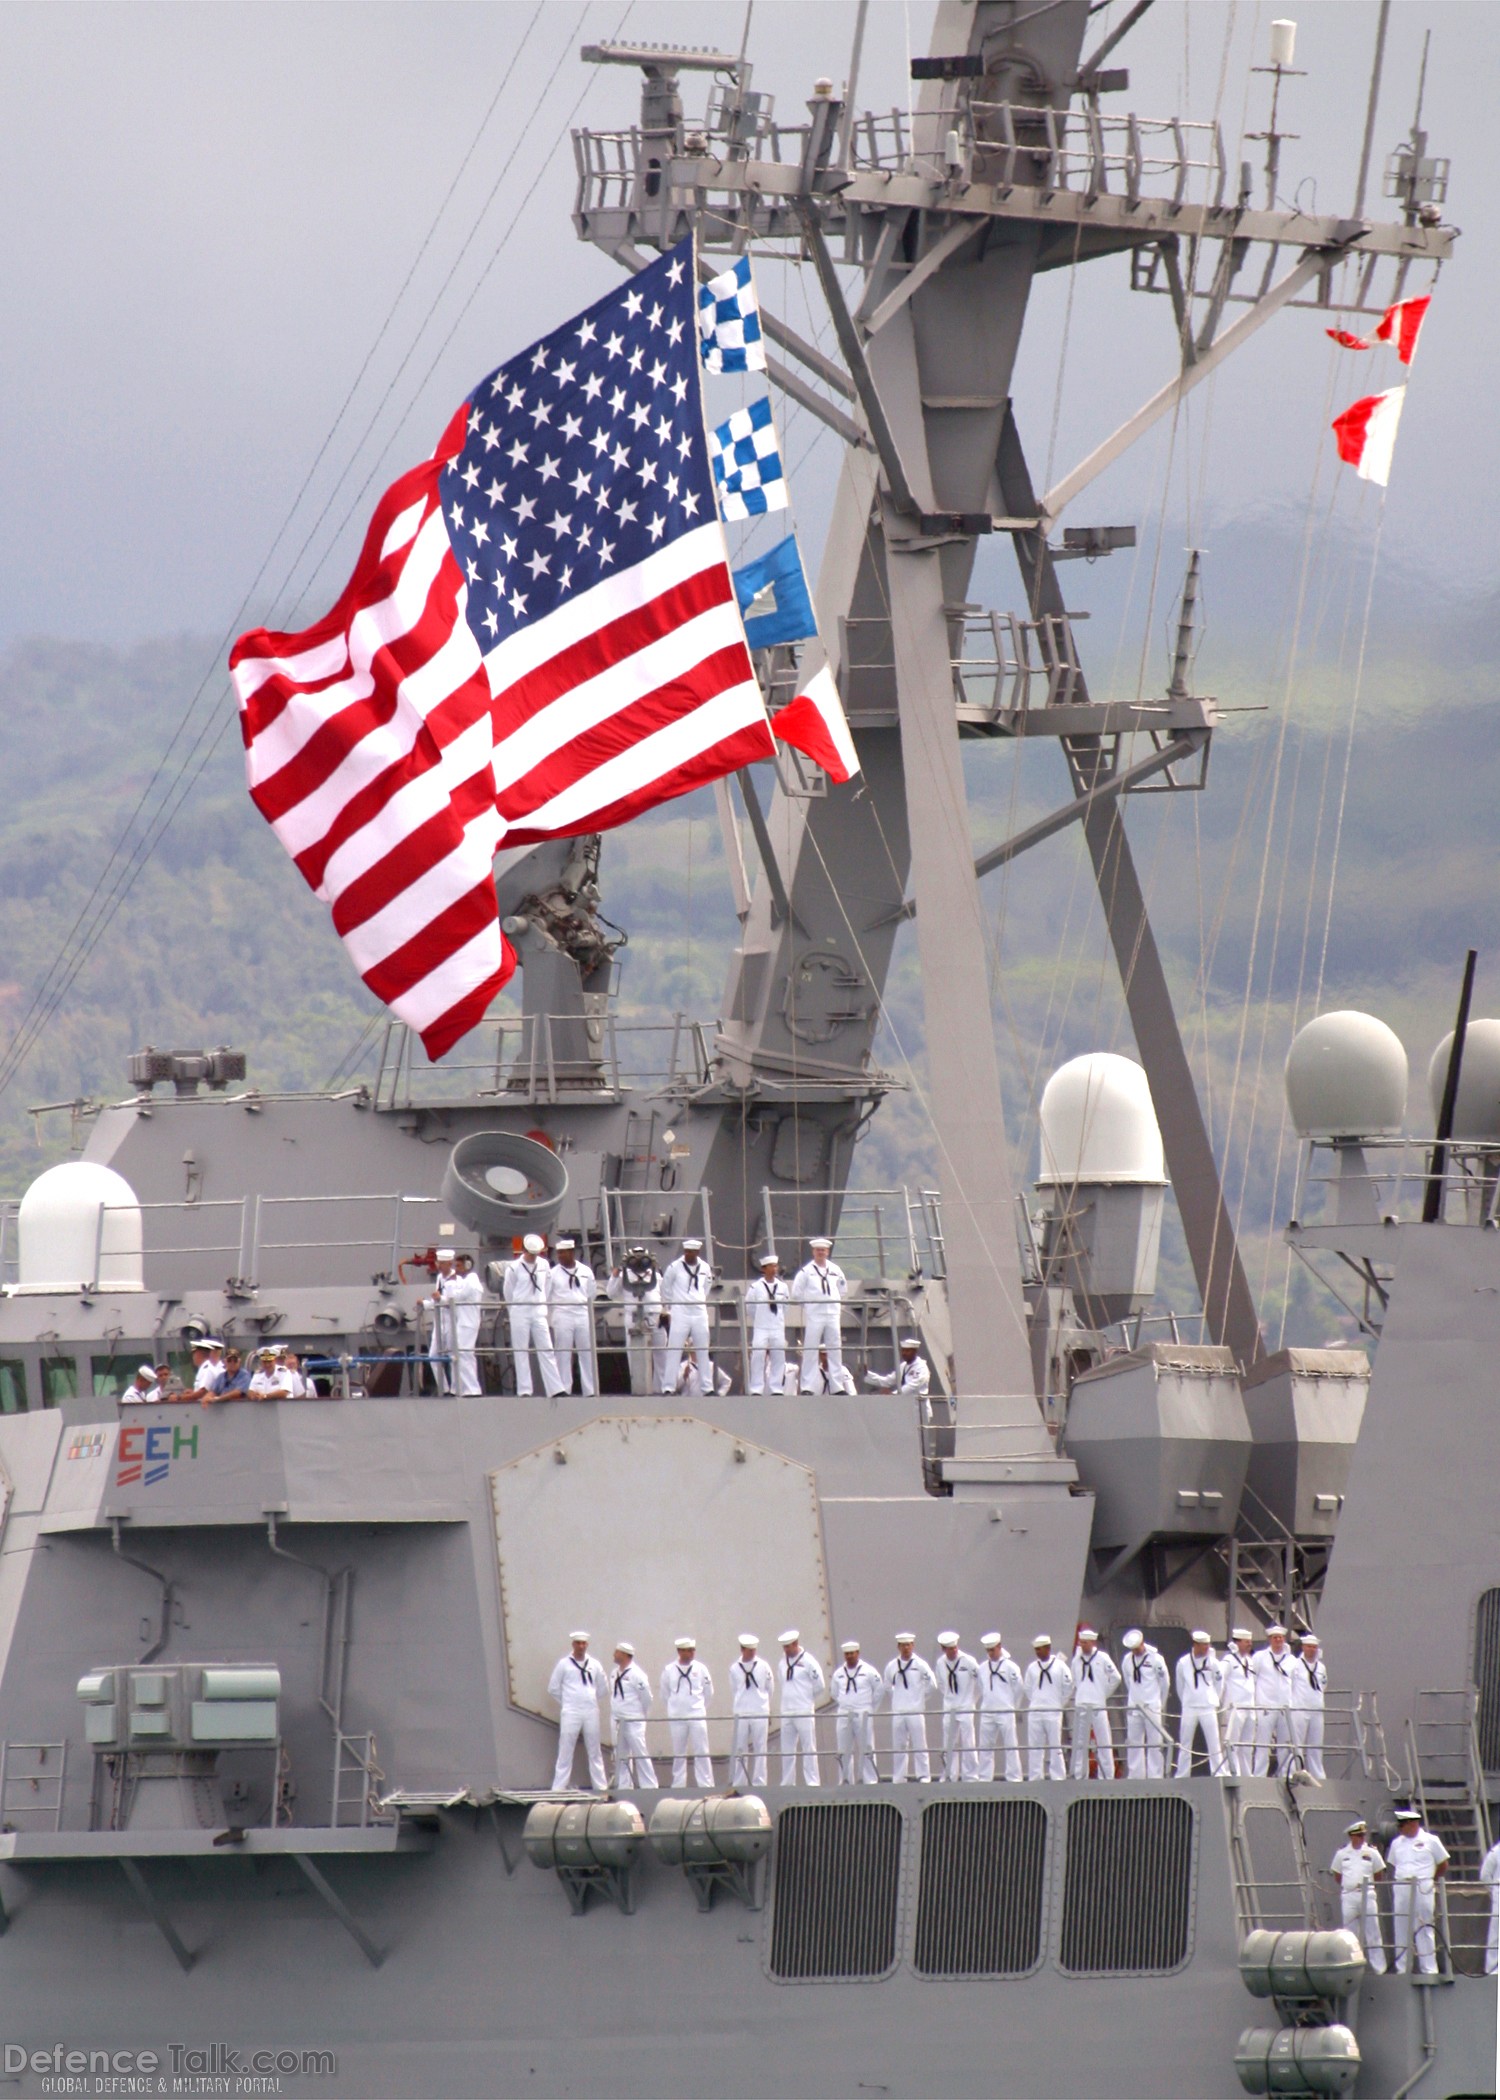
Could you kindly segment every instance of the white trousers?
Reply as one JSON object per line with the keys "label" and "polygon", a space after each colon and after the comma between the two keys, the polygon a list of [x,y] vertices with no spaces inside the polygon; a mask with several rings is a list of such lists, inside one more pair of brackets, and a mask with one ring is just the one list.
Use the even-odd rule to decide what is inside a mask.
{"label": "white trousers", "polygon": [[734,1721],[731,1772],[731,1784],[736,1787],[767,1785],[767,1747],[770,1721],[766,1715],[738,1715]]}
{"label": "white trousers", "polygon": [[1254,1761],[1255,1713],[1252,1704],[1231,1704],[1227,1709],[1224,1738],[1225,1770],[1235,1776],[1252,1776]]}
{"label": "white trousers", "polygon": [[452,1313],[455,1385],[456,1392],[463,1396],[479,1396],[483,1390],[478,1369],[477,1346],[481,1321],[480,1307],[466,1304],[455,1308]]}
{"label": "white trousers", "polygon": [[923,1783],[930,1779],[930,1765],[924,1711],[895,1711],[891,1718],[893,1760],[891,1778],[897,1782],[905,1782],[908,1776],[909,1763],[913,1778]]}
{"label": "white trousers", "polygon": [[1187,1705],[1182,1708],[1179,1727],[1178,1750],[1175,1777],[1189,1777],[1195,1738],[1201,1731],[1203,1745],[1212,1775],[1220,1776],[1224,1771],[1217,1707]]}
{"label": "white trousers", "polygon": [[1262,1707],[1257,1711],[1253,1768],[1254,1776],[1268,1776],[1272,1750],[1276,1752],[1276,1768],[1278,1776],[1284,1774],[1288,1768],[1292,1743],[1291,1719],[1289,1707]]}
{"label": "white trousers", "polygon": [[1373,1884],[1362,1889],[1341,1891],[1341,1913],[1343,1926],[1355,1933],[1363,1945],[1369,1966],[1374,1973],[1384,1974],[1387,1966],[1376,1894]]}
{"label": "white trousers", "polygon": [[1030,1710],[1027,1715],[1028,1777],[1033,1781],[1043,1779],[1061,1780],[1067,1775],[1062,1746],[1062,1715],[1059,1709],[1041,1708]]}
{"label": "white trousers", "polygon": [[1491,1912],[1487,1934],[1484,1972],[1488,1975],[1500,1974],[1500,1884],[1491,1891]]}
{"label": "white trousers", "polygon": [[1126,1718],[1127,1772],[1130,1779],[1165,1777],[1167,1737],[1163,1726],[1161,1705],[1143,1703],[1128,1704]]}
{"label": "white trousers", "polygon": [[663,1369],[665,1358],[665,1344],[660,1323],[661,1309],[659,1300],[650,1299],[643,1301],[627,1300],[626,1336],[632,1393],[660,1395],[663,1389]]}
{"label": "white trousers", "polygon": [[1308,1776],[1316,1782],[1325,1779],[1323,1752],[1325,1715],[1322,1707],[1293,1707],[1289,1714],[1292,1742]]}
{"label": "white trousers", "polygon": [[438,1306],[433,1309],[432,1324],[427,1353],[436,1391],[440,1394],[447,1394],[452,1390],[449,1374],[450,1345],[451,1341],[450,1316],[445,1308]]}
{"label": "white trousers", "polygon": [[993,1781],[996,1777],[997,1749],[1004,1752],[1004,1779],[1019,1782],[1023,1775],[1016,1712],[1008,1709],[981,1710],[978,1717],[977,1775],[980,1780]]}
{"label": "white trousers", "polygon": [[622,1789],[655,1789],[658,1783],[653,1761],[647,1753],[645,1718],[619,1718],[615,1725],[615,1786]]}
{"label": "white trousers", "polygon": [[552,1787],[558,1790],[571,1788],[575,1749],[581,1735],[585,1747],[591,1784],[596,1791],[605,1791],[608,1783],[602,1754],[600,1720],[597,1704],[586,1707],[565,1707],[561,1712],[558,1754]]}
{"label": "white trousers", "polygon": [[587,1303],[575,1304],[565,1301],[550,1307],[550,1318],[556,1370],[561,1391],[571,1392],[573,1384],[573,1360],[576,1354],[578,1365],[579,1389],[582,1395],[593,1397],[596,1393],[592,1316]]}
{"label": "white trousers", "polygon": [[1435,1883],[1397,1880],[1392,1890],[1392,1915],[1395,1973],[1408,1973],[1413,1945],[1419,1971],[1430,1974],[1438,1973],[1434,1928],[1435,1906]]}
{"label": "white trousers", "polygon": [[693,1764],[693,1784],[704,1789],[713,1785],[712,1765],[709,1753],[708,1728],[706,1717],[670,1718],[669,1724],[672,1752],[672,1784],[679,1788],[687,1784],[687,1768],[690,1757]]}
{"label": "white trousers", "polygon": [[876,1783],[878,1775],[874,1754],[874,1737],[873,1714],[867,1711],[840,1711],[837,1718],[836,1740],[839,1757],[839,1775],[842,1784]]}
{"label": "white trousers", "polygon": [[709,1324],[707,1308],[701,1304],[683,1304],[670,1307],[668,1342],[662,1369],[661,1391],[665,1394],[674,1393],[685,1347],[691,1345],[695,1348],[698,1367],[706,1390],[712,1390],[712,1374],[709,1362]]}
{"label": "white trousers", "polygon": [[942,1716],[943,1777],[947,1780],[974,1781],[978,1776],[976,1745],[976,1718],[973,1709],[945,1709]]}
{"label": "white trousers", "polygon": [[561,1390],[552,1344],[552,1337],[546,1306],[539,1304],[513,1304],[509,1309],[509,1328],[514,1364],[517,1396],[529,1396],[533,1393],[530,1353],[534,1348],[546,1393],[551,1397]]}
{"label": "white trousers", "polygon": [[1110,1720],[1107,1709],[1101,1705],[1077,1703],[1074,1708],[1071,1777],[1080,1780],[1087,1779],[1090,1749],[1096,1752],[1098,1776],[1101,1780],[1114,1781],[1115,1767]]}
{"label": "white trousers", "polygon": [[779,1747],[781,1755],[781,1782],[783,1786],[797,1785],[797,1766],[799,1753],[802,1759],[803,1783],[816,1787],[821,1783],[816,1747],[815,1716],[811,1713],[782,1714],[779,1731]]}
{"label": "white trousers", "polygon": [[784,1319],[773,1323],[756,1320],[752,1326],[749,1360],[749,1392],[756,1396],[767,1391],[768,1375],[770,1392],[778,1394],[782,1392],[785,1378],[785,1344]]}
{"label": "white trousers", "polygon": [[811,1301],[804,1306],[803,1343],[801,1362],[801,1389],[803,1393],[821,1392],[822,1388],[818,1357],[820,1349],[826,1349],[829,1371],[836,1371],[842,1367],[841,1333],[841,1305],[839,1300]]}

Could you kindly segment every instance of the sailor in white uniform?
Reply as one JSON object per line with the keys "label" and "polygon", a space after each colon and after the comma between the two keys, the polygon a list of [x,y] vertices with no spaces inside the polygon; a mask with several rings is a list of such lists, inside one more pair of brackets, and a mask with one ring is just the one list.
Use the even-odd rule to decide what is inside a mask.
{"label": "sailor in white uniform", "polygon": [[479,1396],[483,1390],[479,1374],[477,1348],[481,1324],[484,1288],[481,1278],[473,1270],[470,1255],[459,1252],[449,1279],[438,1284],[449,1324],[453,1359],[455,1391],[462,1396]]}
{"label": "sailor in white uniform", "polygon": [[668,1718],[673,1756],[672,1783],[676,1788],[686,1786],[689,1757],[693,1763],[693,1784],[706,1789],[714,1783],[709,1749],[707,1708],[714,1691],[712,1677],[705,1665],[696,1660],[696,1639],[686,1636],[677,1638],[675,1659],[667,1664],[661,1677],[660,1694]]}
{"label": "sailor in white uniform", "polygon": [[1225,1721],[1224,1742],[1224,1761],[1226,1773],[1238,1776],[1251,1776],[1254,1759],[1256,1681],[1254,1669],[1253,1635],[1248,1628],[1233,1628],[1230,1645],[1222,1658],[1223,1684],[1221,1703]]}
{"label": "sailor in white uniform", "polygon": [[1126,1655],[1122,1673],[1126,1689],[1127,1771],[1129,1778],[1162,1778],[1165,1774],[1167,1739],[1162,1718],[1164,1702],[1171,1684],[1166,1662],[1158,1650],[1146,1641],[1139,1629],[1131,1629],[1122,1639]]}
{"label": "sailor in white uniform", "polygon": [[1346,1843],[1335,1852],[1329,1867],[1340,1888],[1342,1925],[1356,1934],[1362,1945],[1371,1971],[1384,1975],[1387,1966],[1375,1885],[1386,1865],[1378,1848],[1369,1842],[1365,1820],[1357,1819],[1347,1826]]}
{"label": "sailor in white uniform", "polygon": [[780,1708],[779,1748],[781,1755],[781,1782],[784,1787],[797,1784],[797,1756],[801,1756],[804,1783],[812,1787],[821,1784],[816,1746],[815,1710],[826,1688],[821,1663],[802,1647],[799,1631],[795,1628],[784,1631],[778,1639],[783,1654],[775,1670]]}
{"label": "sailor in white uniform", "polygon": [[786,1377],[786,1354],[785,1313],[790,1294],[789,1286],[781,1276],[778,1256],[769,1250],[760,1257],[758,1277],[748,1285],[744,1298],[750,1321],[748,1390],[751,1395],[782,1392]]}
{"label": "sailor in white uniform", "polygon": [[550,1269],[545,1259],[545,1243],[539,1234],[525,1235],[522,1255],[503,1266],[502,1295],[507,1305],[517,1396],[532,1395],[531,1353],[534,1349],[546,1394],[554,1397],[562,1390],[553,1350],[547,1298]]}
{"label": "sailor in white uniform", "polygon": [[842,1269],[830,1260],[832,1241],[820,1236],[809,1241],[811,1259],[798,1270],[791,1287],[791,1299],[803,1308],[803,1340],[801,1364],[801,1392],[810,1394],[824,1390],[819,1363],[819,1350],[826,1352],[824,1364],[828,1371],[842,1371],[841,1311],[848,1284]]}
{"label": "sailor in white uniform", "polygon": [[207,1336],[193,1344],[192,1352],[194,1376],[191,1391],[201,1398],[212,1396],[223,1382],[223,1365],[215,1360],[214,1345]]}
{"label": "sailor in white uniform", "polygon": [[1033,1641],[1034,1655],[1023,1676],[1027,1700],[1028,1777],[1033,1781],[1041,1779],[1061,1780],[1067,1775],[1062,1746],[1062,1713],[1074,1693],[1074,1680],[1067,1661],[1053,1653],[1049,1635],[1037,1635]]}
{"label": "sailor in white uniform", "polygon": [[454,1360],[452,1322],[447,1306],[447,1287],[454,1274],[455,1252],[446,1246],[436,1251],[433,1295],[422,1300],[422,1308],[431,1315],[427,1356],[436,1391],[444,1396],[453,1390],[451,1375]]}
{"label": "sailor in white uniform", "polygon": [[1398,1833],[1388,1846],[1387,1865],[1393,1881],[1392,1910],[1395,1973],[1407,1974],[1414,1946],[1418,1970],[1427,1974],[1438,1973],[1434,1929],[1436,1882],[1445,1876],[1450,1855],[1440,1839],[1423,1828],[1419,1813],[1410,1806],[1396,1809]]}
{"label": "sailor in white uniform", "polygon": [[1214,1653],[1209,1632],[1196,1628],[1191,1635],[1191,1647],[1176,1663],[1176,1682],[1180,1715],[1176,1777],[1183,1778],[1190,1775],[1194,1743],[1200,1731],[1211,1774],[1221,1776],[1224,1768],[1219,1726],[1219,1713],[1223,1696],[1223,1668]]}
{"label": "sailor in white uniform", "polygon": [[1253,1664],[1256,1693],[1256,1731],[1253,1769],[1255,1776],[1267,1776],[1273,1747],[1276,1752],[1278,1777],[1285,1774],[1290,1760],[1291,1742],[1290,1708],[1291,1700],[1291,1674],[1295,1664],[1284,1627],[1276,1623],[1267,1629],[1267,1646],[1256,1653]]}
{"label": "sailor in white uniform", "polygon": [[560,1707],[559,1746],[553,1781],[554,1790],[571,1789],[575,1748],[581,1735],[585,1746],[591,1784],[596,1792],[607,1791],[608,1782],[602,1753],[599,1698],[607,1683],[605,1673],[588,1652],[588,1632],[576,1630],[570,1637],[571,1651],[557,1662],[549,1680],[548,1694]]}
{"label": "sailor in white uniform", "polygon": [[615,1785],[617,1789],[654,1789],[658,1785],[654,1764],[647,1752],[646,1723],[654,1699],[648,1677],[635,1661],[635,1646],[627,1640],[616,1643],[610,1688],[615,1748]]}
{"label": "sailor in white uniform", "polygon": [[841,1644],[841,1660],[834,1668],[830,1687],[837,1712],[836,1735],[841,1783],[876,1783],[878,1776],[874,1752],[874,1713],[884,1691],[882,1676],[873,1666],[862,1660],[858,1640],[847,1640]]}
{"label": "sailor in white uniform", "polygon": [[661,1389],[665,1394],[675,1393],[685,1347],[692,1345],[705,1390],[711,1388],[713,1373],[709,1355],[710,1339],[707,1299],[715,1281],[713,1271],[702,1257],[703,1242],[696,1238],[683,1239],[681,1255],[667,1266],[662,1275],[662,1300],[670,1318]]}
{"label": "sailor in white uniform", "polygon": [[909,1766],[917,1782],[930,1780],[930,1765],[925,1722],[926,1706],[937,1690],[937,1680],[929,1664],[915,1654],[915,1634],[908,1631],[896,1635],[897,1652],[884,1671],[885,1694],[891,1716],[892,1764],[891,1777],[894,1782],[906,1782]]}
{"label": "sailor in white uniform", "polygon": [[1491,1907],[1487,1933],[1484,1972],[1489,1975],[1500,1973],[1500,1842],[1496,1842],[1487,1853],[1480,1867],[1478,1877],[1480,1884],[1489,1886]]}
{"label": "sailor in white uniform", "polygon": [[555,1242],[556,1259],[549,1271],[547,1282],[548,1313],[558,1377],[563,1392],[573,1391],[573,1359],[577,1359],[579,1391],[585,1397],[594,1397],[597,1391],[593,1322],[597,1283],[593,1269],[578,1259],[575,1240],[564,1236]]}
{"label": "sailor in white uniform", "polygon": [[731,1774],[731,1784],[736,1787],[764,1786],[767,1782],[767,1748],[773,1674],[768,1664],[760,1658],[758,1636],[743,1632],[739,1637],[739,1654],[729,1672],[734,1717]]}
{"label": "sailor in white uniform", "polygon": [[1091,1747],[1095,1754],[1099,1779],[1112,1782],[1116,1776],[1111,1727],[1106,1702],[1121,1687],[1122,1677],[1112,1658],[1098,1646],[1098,1633],[1091,1627],[1080,1628],[1071,1666],[1074,1682],[1074,1707],[1071,1776],[1078,1780],[1087,1779]]}
{"label": "sailor in white uniform", "polygon": [[942,1702],[942,1742],[945,1779],[972,1781],[978,1777],[975,1710],[978,1692],[979,1666],[975,1658],[960,1648],[958,1632],[949,1629],[938,1634],[940,1651],[933,1666]]}
{"label": "sailor in white uniform", "polygon": [[661,1394],[666,1345],[662,1328],[661,1276],[646,1247],[635,1245],[626,1250],[623,1266],[614,1268],[604,1288],[607,1297],[624,1305],[627,1353],[631,1371],[631,1388],[636,1394]]}
{"label": "sailor in white uniform", "polygon": [[706,1357],[700,1366],[695,1346],[690,1342],[685,1347],[675,1389],[678,1394],[694,1398],[710,1392],[723,1396],[732,1391],[732,1383],[726,1372]]}
{"label": "sailor in white uniform", "polygon": [[899,1345],[899,1361],[896,1369],[890,1373],[867,1371],[865,1381],[867,1388],[886,1392],[894,1391],[925,1402],[930,1395],[931,1369],[920,1353],[920,1340],[914,1336],[902,1336]]}
{"label": "sailor in white uniform", "polygon": [[1299,1656],[1291,1667],[1289,1714],[1292,1744],[1308,1777],[1320,1784],[1326,1776],[1323,1759],[1327,1673],[1316,1637],[1309,1633],[1302,1637]]}
{"label": "sailor in white uniform", "polygon": [[979,1666],[979,1690],[977,1776],[982,1782],[996,1779],[997,1751],[1004,1750],[1004,1779],[1019,1782],[1023,1776],[1019,1745],[1017,1715],[1024,1701],[1024,1682],[1021,1671],[1004,1646],[1000,1632],[993,1631],[981,1636],[985,1655]]}

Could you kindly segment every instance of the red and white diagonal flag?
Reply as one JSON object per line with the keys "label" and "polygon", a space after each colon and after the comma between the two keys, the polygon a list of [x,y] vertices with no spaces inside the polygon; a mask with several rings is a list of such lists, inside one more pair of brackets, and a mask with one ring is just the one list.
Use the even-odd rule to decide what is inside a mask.
{"label": "red and white diagonal flag", "polygon": [[832,674],[825,663],[813,676],[802,692],[770,718],[774,736],[812,758],[835,783],[844,784],[860,770],[858,757]]}
{"label": "red and white diagonal flag", "polygon": [[1332,422],[1340,459],[1354,466],[1360,477],[1385,488],[1388,484],[1396,435],[1407,389],[1404,385],[1359,400]]}
{"label": "red and white diagonal flag", "polygon": [[402,478],[382,498],[351,581],[328,617],[302,634],[247,633],[231,652],[252,797],[322,898],[365,981],[440,1056],[477,1022],[516,964],[499,926],[490,866],[496,847],[603,830],[775,752],[746,646],[715,502],[701,402],[693,247],[688,240],[485,379],[460,407],[433,458]]}
{"label": "red and white diagonal flag", "polygon": [[1430,294],[1398,302],[1389,307],[1370,338],[1361,338],[1343,329],[1331,328],[1325,332],[1343,347],[1360,351],[1372,349],[1377,342],[1395,345],[1400,364],[1408,367],[1412,364],[1422,328],[1431,301]]}

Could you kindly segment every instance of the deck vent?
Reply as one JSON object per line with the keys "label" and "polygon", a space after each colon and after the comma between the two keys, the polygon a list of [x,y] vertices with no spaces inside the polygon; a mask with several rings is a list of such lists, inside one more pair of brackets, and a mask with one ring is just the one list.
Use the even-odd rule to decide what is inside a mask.
{"label": "deck vent", "polygon": [[1185,1798],[1161,1797],[1073,1801],[1068,1810],[1060,1959],[1063,1969],[1082,1974],[1161,1972],[1177,1967],[1189,1949],[1193,1860],[1193,1813]]}
{"label": "deck vent", "polygon": [[838,1980],[884,1976],[895,1964],[902,1818],[898,1809],[889,1803],[799,1805],[783,1809],[776,1822],[770,1971],[783,1980]]}
{"label": "deck vent", "polygon": [[1480,1764],[1485,1773],[1500,1773],[1500,1589],[1490,1589],[1483,1593],[1478,1604],[1474,1674],[1478,1690],[1477,1729]]}
{"label": "deck vent", "polygon": [[1032,1969],[1040,1959],[1047,1829],[1047,1813],[1038,1800],[944,1800],[927,1805],[921,1817],[920,1887],[915,1942],[915,1968],[929,1977],[994,1977],[1020,1975]]}

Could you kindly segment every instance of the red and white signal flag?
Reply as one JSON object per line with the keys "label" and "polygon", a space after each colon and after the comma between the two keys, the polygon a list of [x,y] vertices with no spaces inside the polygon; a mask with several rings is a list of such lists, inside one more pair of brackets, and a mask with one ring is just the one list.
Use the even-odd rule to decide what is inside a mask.
{"label": "red and white signal flag", "polygon": [[1359,476],[1384,488],[1388,485],[1395,440],[1407,390],[1404,385],[1358,400],[1332,423],[1340,459],[1354,466]]}
{"label": "red and white signal flag", "polygon": [[843,784],[860,770],[858,757],[832,674],[825,663],[808,682],[804,690],[770,719],[775,738],[794,747],[813,759],[835,783]]}
{"label": "red and white signal flag", "polygon": [[1412,364],[1421,331],[1431,300],[1429,295],[1401,301],[1389,307],[1370,338],[1361,338],[1343,329],[1329,329],[1325,332],[1344,348],[1362,351],[1372,349],[1378,342],[1395,346],[1400,364],[1408,367]]}

